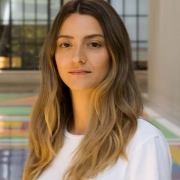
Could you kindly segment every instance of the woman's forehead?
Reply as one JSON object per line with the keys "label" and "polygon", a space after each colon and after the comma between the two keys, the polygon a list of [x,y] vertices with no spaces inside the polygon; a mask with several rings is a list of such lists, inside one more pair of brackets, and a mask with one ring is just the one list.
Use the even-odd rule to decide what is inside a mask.
{"label": "woman's forehead", "polygon": [[73,35],[74,33],[74,37],[77,33],[77,35],[81,35],[85,36],[93,34],[101,34],[103,37],[103,32],[101,27],[98,21],[94,17],[90,15],[87,15],[75,13],[67,17],[63,23],[59,31],[58,36],[61,35]]}

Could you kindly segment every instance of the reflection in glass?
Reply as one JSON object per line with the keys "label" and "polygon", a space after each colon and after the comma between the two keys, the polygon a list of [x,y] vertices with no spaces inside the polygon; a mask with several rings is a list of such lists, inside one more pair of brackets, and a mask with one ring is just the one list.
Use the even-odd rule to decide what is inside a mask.
{"label": "reflection in glass", "polygon": [[11,0],[12,12],[12,20],[19,19],[17,20],[22,20],[23,18],[23,12],[22,14],[23,10],[23,7],[22,0]]}
{"label": "reflection in glass", "polygon": [[31,43],[32,44],[26,44],[25,47],[25,53],[24,51],[23,56],[24,60],[23,58],[23,64],[24,68],[28,69],[32,69],[36,68],[38,60],[37,62],[37,55],[35,55],[36,49],[36,48],[35,44]]}
{"label": "reflection in glass", "polygon": [[146,61],[147,59],[147,52],[148,54],[147,47],[147,43],[139,43],[139,60],[142,61]]}
{"label": "reflection in glass", "polygon": [[139,62],[139,66],[144,67],[142,68],[147,68],[147,64],[148,54],[147,43],[139,43],[139,60],[138,58]]}
{"label": "reflection in glass", "polygon": [[36,30],[37,36],[37,43],[43,43],[47,34],[47,26],[45,25],[38,25]]}
{"label": "reflection in glass", "polygon": [[147,41],[148,37],[148,18],[146,17],[140,17],[139,20],[139,39],[142,40]]}
{"label": "reflection in glass", "polygon": [[12,22],[12,26],[17,25],[23,25],[23,20],[13,20]]}
{"label": "reflection in glass", "polygon": [[132,60],[135,61],[137,60],[137,52],[136,45],[137,47],[136,43],[132,43],[131,41],[132,53]]}
{"label": "reflection in glass", "polygon": [[25,19],[29,20],[30,19],[35,19],[35,0],[30,0],[32,1],[26,0],[24,0],[25,6]]}
{"label": "reflection in glass", "polygon": [[0,9],[1,7],[0,12],[0,21],[1,19],[0,24],[4,25],[8,25],[9,23],[9,19],[10,9],[9,0],[0,0]]}
{"label": "reflection in glass", "polygon": [[47,3],[48,1],[41,0],[37,0],[37,19],[40,19],[45,20],[46,18],[46,21],[48,17],[47,6],[48,4]]}
{"label": "reflection in glass", "polygon": [[24,27],[24,36],[26,41],[28,42],[32,42],[33,41],[34,43],[35,39],[35,29],[34,25],[27,25],[25,26]]}
{"label": "reflection in glass", "polygon": [[0,68],[9,68],[10,66],[9,56],[10,46],[8,40],[10,28],[9,27],[6,22],[5,24],[3,20],[3,22],[4,23],[0,24]]}
{"label": "reflection in glass", "polygon": [[[36,68],[38,61],[38,55],[40,50],[49,30],[49,28],[52,24],[56,15],[59,11],[61,6],[61,1],[59,0],[0,0],[0,68],[5,67],[31,67],[35,65],[29,63],[34,63],[36,60]],[[139,42],[140,41],[147,42],[148,21],[147,17],[136,16],[137,14],[137,4],[139,8],[139,14],[148,15],[148,0],[110,0],[111,4],[124,21],[130,37],[132,44],[133,48],[136,48]],[[10,22],[10,6],[9,2],[13,3],[12,4],[12,17],[11,26],[9,26]],[[136,51],[133,51],[133,60],[137,60],[138,56],[135,55]],[[10,57],[12,63],[10,66]],[[124,14],[124,18],[122,18],[122,14]],[[139,44],[139,48],[141,48],[141,44]],[[70,0],[66,0],[67,3]],[[27,58],[27,54],[29,55]],[[125,7],[125,9],[122,8]]]}
{"label": "reflection in glass", "polygon": [[136,17],[125,17],[125,24],[130,37],[130,38],[132,41],[137,40],[136,35],[137,30],[136,29],[136,21],[137,21]]}
{"label": "reflection in glass", "polygon": [[37,36],[37,38],[45,38],[47,34],[47,26],[43,25],[38,25],[37,28],[37,32],[36,30]]}
{"label": "reflection in glass", "polygon": [[12,38],[16,38],[21,39],[22,35],[22,26],[20,25],[16,25],[12,26],[11,32],[11,36]]}
{"label": "reflection in glass", "polygon": [[56,16],[60,9],[60,1],[58,0],[54,0],[49,3],[51,3],[50,6],[50,10],[51,14],[50,17],[51,15],[51,20],[54,20]]}
{"label": "reflection in glass", "polygon": [[17,53],[21,52],[21,47],[20,43],[16,43],[18,44],[12,44],[12,52],[17,52]]}
{"label": "reflection in glass", "polygon": [[136,0],[125,0],[125,14],[134,15],[138,13],[136,13],[136,9],[137,3],[136,5]]}
{"label": "reflection in glass", "polygon": [[123,1],[121,0],[116,1],[118,0],[111,0],[111,5],[116,11],[119,15],[123,14]]}
{"label": "reflection in glass", "polygon": [[12,68],[21,68],[22,66],[22,56],[21,58],[22,54],[22,48],[23,50],[21,43],[13,43],[12,46],[12,60],[11,58],[12,64]]}
{"label": "reflection in glass", "polygon": [[6,57],[0,56],[0,68],[9,68],[10,66],[10,64],[9,57]]}
{"label": "reflection in glass", "polygon": [[16,57],[12,57],[12,68],[21,68],[22,66],[22,58],[18,56],[14,56]]}
{"label": "reflection in glass", "polygon": [[142,14],[145,15],[143,14],[147,15],[148,13],[148,0],[139,0],[139,14]]}
{"label": "reflection in glass", "polygon": [[35,51],[35,47],[34,44],[26,44],[25,47],[25,51],[26,55],[34,56]]}

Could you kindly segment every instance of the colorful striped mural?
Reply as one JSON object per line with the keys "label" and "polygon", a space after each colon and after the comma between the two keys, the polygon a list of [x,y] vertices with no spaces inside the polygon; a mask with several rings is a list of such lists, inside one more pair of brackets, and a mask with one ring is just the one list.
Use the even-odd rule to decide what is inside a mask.
{"label": "colorful striped mural", "polygon": [[[22,175],[23,169],[23,165],[27,156],[28,150],[28,138],[29,116],[31,112],[32,105],[36,102],[37,96],[33,94],[0,94],[0,180],[9,180],[11,179],[16,180],[20,180]],[[147,119],[159,129],[164,135],[166,137],[170,147],[173,165],[172,168],[172,180],[180,180],[180,132],[179,127],[173,127],[173,124],[167,121],[164,120],[156,114],[156,115],[151,114],[151,109],[145,108],[142,116]],[[169,123],[172,125],[171,126],[168,124]]]}

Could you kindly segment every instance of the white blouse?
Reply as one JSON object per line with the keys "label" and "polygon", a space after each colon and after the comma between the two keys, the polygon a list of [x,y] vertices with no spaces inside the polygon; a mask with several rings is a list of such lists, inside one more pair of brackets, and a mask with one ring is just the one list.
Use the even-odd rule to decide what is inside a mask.
{"label": "white blouse", "polygon": [[[154,126],[140,117],[138,120],[138,127],[136,132],[134,136],[131,140],[127,147],[127,154],[129,162],[126,161],[121,158],[119,158],[116,164],[110,169],[106,169],[103,173],[99,173],[97,177],[90,180],[171,180],[172,166],[172,161],[169,146],[166,139],[160,130],[159,130]],[[68,166],[73,155],[72,153],[75,148],[77,148],[80,142],[84,135],[76,135],[70,134],[65,128],[64,133],[65,138],[64,145],[60,150],[57,156],[54,160],[51,166],[48,167],[40,176],[37,180],[62,180],[63,173]]]}

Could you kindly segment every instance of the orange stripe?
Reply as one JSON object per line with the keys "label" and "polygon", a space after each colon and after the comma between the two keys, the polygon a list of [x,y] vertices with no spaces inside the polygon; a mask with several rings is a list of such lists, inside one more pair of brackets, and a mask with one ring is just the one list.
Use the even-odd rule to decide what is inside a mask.
{"label": "orange stripe", "polygon": [[170,146],[171,155],[174,160],[180,165],[180,149],[178,147],[174,146]]}
{"label": "orange stripe", "polygon": [[5,129],[1,131],[0,130],[0,134],[3,133],[10,133],[8,134],[17,133],[21,133],[28,132],[28,130],[26,128],[25,130],[19,129]]}
{"label": "orange stripe", "polygon": [[28,145],[24,145],[18,146],[12,145],[10,146],[6,145],[4,146],[0,146],[0,149],[27,149],[28,147]]}
{"label": "orange stripe", "polygon": [[14,137],[15,135],[15,137],[20,136],[20,137],[24,136],[28,136],[30,134],[26,131],[27,132],[23,132],[19,131],[20,132],[15,132],[11,133],[7,132],[2,132],[0,133],[0,137],[8,137],[6,136],[10,137]]}

